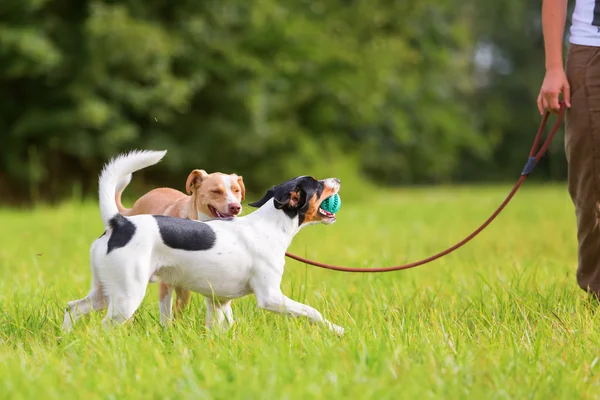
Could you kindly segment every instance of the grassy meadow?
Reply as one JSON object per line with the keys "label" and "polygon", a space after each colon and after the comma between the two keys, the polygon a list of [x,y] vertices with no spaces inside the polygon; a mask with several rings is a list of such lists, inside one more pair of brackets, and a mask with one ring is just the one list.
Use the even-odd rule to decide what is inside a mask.
{"label": "grassy meadow", "polygon": [[[165,330],[158,325],[158,285],[152,284],[134,322],[108,333],[101,328],[103,313],[82,319],[70,335],[62,335],[60,327],[66,302],[87,295],[90,279],[88,256],[89,244],[103,232],[95,202],[71,202],[55,208],[40,206],[33,210],[0,209],[0,398],[13,399],[181,399],[414,399],[418,398],[563,399],[600,398],[600,316],[595,306],[576,285],[576,249],[574,212],[564,185],[542,186],[527,183],[502,215],[485,232],[457,252],[433,263],[407,271],[370,275],[327,271],[288,260],[282,286],[284,293],[321,311],[326,319],[347,328],[343,339],[315,325],[258,310],[252,296],[234,302],[235,329],[219,334],[204,330],[204,303],[199,295],[193,295],[191,306],[175,325]],[[300,232],[289,250],[322,261],[359,267],[395,264],[421,259],[447,247],[471,232],[500,204],[510,187],[425,188],[374,192],[369,199],[341,195],[344,202],[335,225],[310,227]]]}

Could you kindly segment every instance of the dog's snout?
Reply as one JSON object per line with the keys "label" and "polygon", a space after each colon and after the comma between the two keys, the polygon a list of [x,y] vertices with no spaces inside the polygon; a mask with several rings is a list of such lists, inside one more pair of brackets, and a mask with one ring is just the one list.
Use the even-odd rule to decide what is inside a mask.
{"label": "dog's snout", "polygon": [[236,215],[240,213],[241,209],[241,205],[237,203],[230,203],[228,207],[229,213],[233,215]]}
{"label": "dog's snout", "polygon": [[323,179],[324,184],[328,187],[337,189],[338,188],[340,187],[341,183],[340,179],[338,178],[328,178],[324,180]]}

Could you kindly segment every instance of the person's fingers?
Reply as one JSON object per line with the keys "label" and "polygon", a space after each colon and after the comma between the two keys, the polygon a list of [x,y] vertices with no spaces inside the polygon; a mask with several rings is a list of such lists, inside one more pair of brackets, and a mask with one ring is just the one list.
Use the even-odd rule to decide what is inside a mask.
{"label": "person's fingers", "polygon": [[558,93],[556,92],[551,92],[546,94],[545,98],[547,106],[547,109],[553,113],[557,113],[560,108],[560,106],[558,98]]}
{"label": "person's fingers", "polygon": [[551,112],[553,112],[552,111],[549,105],[549,100],[548,102],[547,97],[543,96],[542,99],[542,103],[544,110]]}
{"label": "person's fingers", "polygon": [[537,106],[541,116],[542,115],[544,114],[544,109],[542,101],[542,92],[540,91],[537,98]]}
{"label": "person's fingers", "polygon": [[549,103],[551,110],[555,113],[559,111],[560,109],[559,97],[558,93],[553,93],[551,98],[550,99]]}
{"label": "person's fingers", "polygon": [[569,108],[571,107],[570,98],[570,86],[568,83],[565,83],[564,87],[563,85],[563,95],[564,101],[567,107]]}

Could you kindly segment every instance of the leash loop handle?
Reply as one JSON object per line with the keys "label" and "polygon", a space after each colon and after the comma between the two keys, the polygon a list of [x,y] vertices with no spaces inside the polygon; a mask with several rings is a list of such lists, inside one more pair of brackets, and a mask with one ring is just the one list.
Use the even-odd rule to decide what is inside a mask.
{"label": "leash loop handle", "polygon": [[565,112],[566,104],[561,100],[556,122],[540,149],[537,150],[543,136],[543,132],[551,112],[546,112],[543,117],[530,152],[528,160],[518,180],[503,202],[482,225],[461,241],[457,243],[453,246],[441,252],[427,258],[415,262],[402,265],[385,267],[371,268],[354,268],[323,263],[305,258],[286,252],[287,257],[306,264],[330,270],[348,272],[356,272],[369,273],[398,271],[413,268],[433,261],[453,252],[467,243],[487,227],[500,213],[508,204],[526,179],[546,152],[551,142],[561,125]]}
{"label": "leash loop handle", "polygon": [[522,176],[524,175],[526,176],[530,174],[537,165],[537,161],[536,157],[529,156],[528,160],[525,165],[521,174]]}

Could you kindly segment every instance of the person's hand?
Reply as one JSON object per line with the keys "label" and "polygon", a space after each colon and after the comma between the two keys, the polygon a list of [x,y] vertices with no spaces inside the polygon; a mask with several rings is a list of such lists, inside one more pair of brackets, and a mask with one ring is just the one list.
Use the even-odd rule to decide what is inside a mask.
{"label": "person's hand", "polygon": [[560,109],[559,96],[562,93],[566,106],[570,108],[570,87],[565,72],[563,68],[557,68],[553,69],[548,69],[541,87],[541,89],[537,99],[538,111],[543,115],[546,109],[553,113],[558,113]]}

